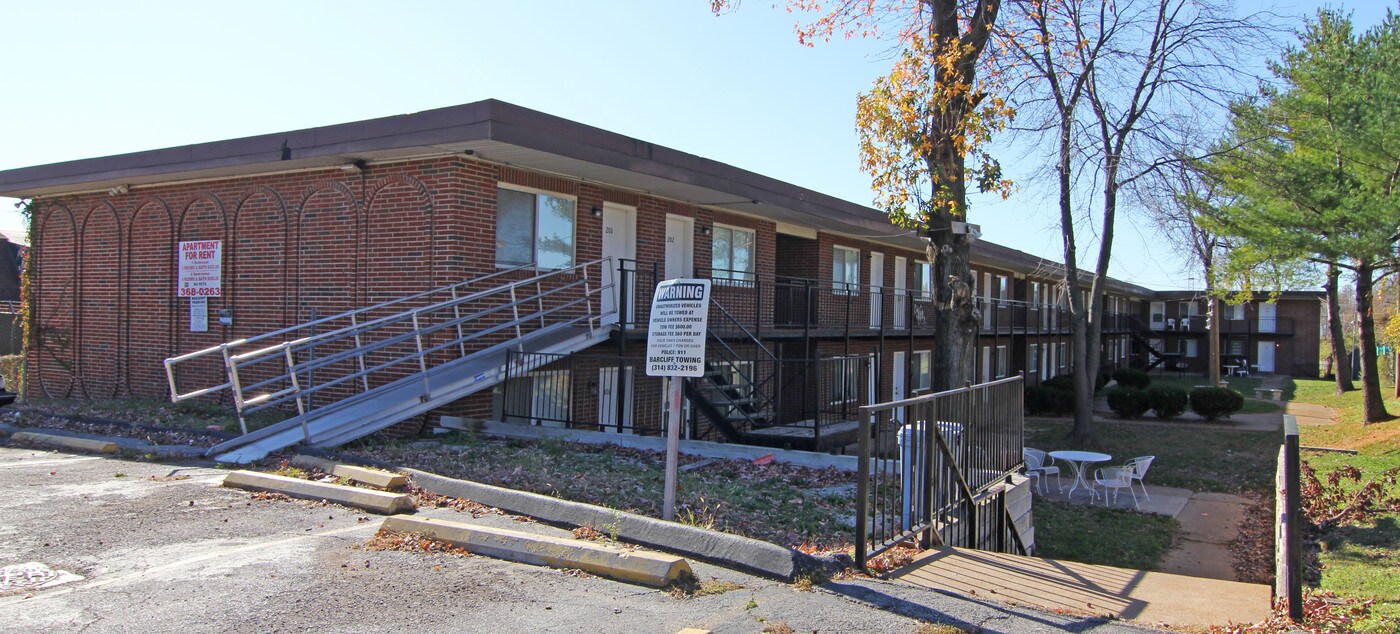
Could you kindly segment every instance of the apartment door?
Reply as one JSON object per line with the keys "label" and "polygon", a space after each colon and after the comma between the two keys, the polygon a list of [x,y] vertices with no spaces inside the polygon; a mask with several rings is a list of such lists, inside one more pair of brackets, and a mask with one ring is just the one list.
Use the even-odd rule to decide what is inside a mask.
{"label": "apartment door", "polygon": [[686,217],[668,214],[666,218],[665,251],[665,264],[664,275],[665,279],[688,278],[693,277],[694,247],[694,219]]}
{"label": "apartment door", "polygon": [[619,272],[624,260],[635,260],[635,226],[636,208],[606,202],[603,207],[602,256],[611,259],[611,275],[603,280],[613,285],[612,292],[602,294],[601,309],[603,325],[618,323],[621,312],[625,311],[629,318],[634,315],[635,279],[631,273],[624,275]]}
{"label": "apartment door", "polygon": [[1256,364],[1260,373],[1273,373],[1275,370],[1275,343],[1271,341],[1261,341],[1257,343],[1257,355]]}
{"label": "apartment door", "polygon": [[1150,329],[1155,330],[1165,330],[1166,327],[1165,322],[1166,315],[1165,302],[1154,301],[1150,303]]}
{"label": "apartment door", "polygon": [[884,254],[873,252],[870,256],[870,296],[871,300],[870,315],[870,328],[875,329],[882,327],[882,318],[884,271]]}
{"label": "apartment door", "polygon": [[599,372],[599,390],[597,402],[597,419],[602,431],[610,433],[631,433],[633,428],[633,368],[629,367],[623,368],[621,392],[618,385],[619,367],[600,367]]}
{"label": "apartment door", "polygon": [[[896,401],[904,399],[905,395],[906,368],[905,364],[906,360],[906,353],[902,351],[897,351],[893,353],[892,362],[892,391],[891,400]],[[899,408],[895,410],[894,416],[902,422],[905,422],[905,417],[904,408]]]}
{"label": "apartment door", "polygon": [[1262,303],[1258,305],[1259,312],[1258,321],[1258,332],[1265,333],[1269,333],[1276,332],[1277,314],[1277,305],[1273,303]]}
{"label": "apartment door", "polygon": [[893,309],[894,313],[894,327],[901,329],[907,327],[907,258],[896,256],[895,260]]}

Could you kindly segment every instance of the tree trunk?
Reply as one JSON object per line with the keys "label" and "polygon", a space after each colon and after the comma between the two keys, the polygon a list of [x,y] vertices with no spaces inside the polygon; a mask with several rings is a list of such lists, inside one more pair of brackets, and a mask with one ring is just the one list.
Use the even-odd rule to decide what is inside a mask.
{"label": "tree trunk", "polygon": [[1385,421],[1391,418],[1385,408],[1381,392],[1378,370],[1372,301],[1373,277],[1373,268],[1369,261],[1358,265],[1356,273],[1356,303],[1360,326],[1360,339],[1361,375],[1363,398],[1364,423],[1373,423]]}
{"label": "tree trunk", "polygon": [[961,387],[972,379],[976,350],[978,320],[975,315],[970,289],[973,281],[969,265],[970,244],[966,235],[951,235],[951,219],[939,217],[932,220],[929,258],[933,264],[931,274],[935,297],[934,311],[936,342],[934,349],[935,363],[932,381],[935,392]]}
{"label": "tree trunk", "polygon": [[1327,280],[1324,286],[1327,299],[1328,323],[1333,374],[1335,378],[1337,395],[1354,390],[1350,375],[1350,365],[1347,361],[1342,321],[1340,315],[1339,283],[1340,269],[1334,264],[1328,264]]}
{"label": "tree trunk", "polygon": [[[1221,307],[1220,300],[1212,294],[1213,288],[1208,280],[1207,289],[1209,306],[1207,327],[1208,335],[1208,365],[1207,374],[1209,386],[1219,386],[1221,378],[1220,373],[1221,368],[1220,313]],[[1207,274],[1207,280],[1211,279]]]}

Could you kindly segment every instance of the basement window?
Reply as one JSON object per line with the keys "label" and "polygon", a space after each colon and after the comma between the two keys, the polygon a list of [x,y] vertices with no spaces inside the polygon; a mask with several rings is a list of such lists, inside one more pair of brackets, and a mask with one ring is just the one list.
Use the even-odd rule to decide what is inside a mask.
{"label": "basement window", "polygon": [[518,190],[498,187],[496,239],[496,265],[502,267],[533,265],[542,269],[562,269],[574,266],[576,202],[572,199],[551,194]]}

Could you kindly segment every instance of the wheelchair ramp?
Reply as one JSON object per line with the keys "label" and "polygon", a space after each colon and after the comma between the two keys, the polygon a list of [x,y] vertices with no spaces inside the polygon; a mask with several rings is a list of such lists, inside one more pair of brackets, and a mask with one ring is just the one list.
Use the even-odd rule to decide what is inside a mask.
{"label": "wheelchair ramp", "polygon": [[1026,605],[1048,610],[1107,617],[1174,626],[1199,626],[1258,622],[1270,616],[1271,588],[1265,585],[1134,570],[960,548],[928,550],[891,577],[899,582],[929,589],[972,596],[982,599]]}
{"label": "wheelchair ramp", "polygon": [[[607,331],[597,331],[591,336],[586,329],[574,327],[557,327],[535,332],[521,341],[492,347],[420,375],[411,376],[379,389],[343,407],[319,409],[215,446],[209,452],[218,462],[247,463],[260,459],[275,451],[301,443],[322,447],[330,447],[346,443],[496,385],[505,380],[508,351],[522,349],[527,352],[566,354],[582,350],[607,338]],[[430,395],[426,400],[422,398],[425,390]],[[534,368],[517,368],[517,372]]]}
{"label": "wheelchair ramp", "polygon": [[[616,302],[605,301],[614,287],[611,259],[606,258],[568,268],[544,272],[525,267],[499,271],[474,279],[176,357],[165,361],[173,402],[215,396],[227,389],[237,410],[244,435],[215,446],[207,454],[223,462],[247,463],[297,443],[326,447],[348,442],[493,386],[506,379],[509,352],[571,354],[609,338]],[[247,417],[261,412],[260,419],[283,419],[248,434]],[[522,364],[541,355],[516,355],[514,363]]]}

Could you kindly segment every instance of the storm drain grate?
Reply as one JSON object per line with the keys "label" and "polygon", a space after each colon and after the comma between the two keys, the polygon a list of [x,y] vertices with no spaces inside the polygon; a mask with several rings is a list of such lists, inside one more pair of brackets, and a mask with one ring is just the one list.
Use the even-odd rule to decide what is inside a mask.
{"label": "storm drain grate", "polygon": [[46,588],[83,579],[83,577],[63,570],[55,570],[35,561],[23,564],[0,567],[0,594],[11,592]]}

